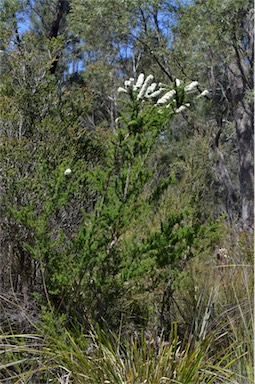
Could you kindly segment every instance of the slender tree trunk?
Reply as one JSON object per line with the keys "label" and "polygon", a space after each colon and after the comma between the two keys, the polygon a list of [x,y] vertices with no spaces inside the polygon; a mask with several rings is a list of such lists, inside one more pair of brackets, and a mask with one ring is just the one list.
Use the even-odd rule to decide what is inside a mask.
{"label": "slender tree trunk", "polygon": [[222,153],[217,145],[213,144],[212,148],[215,153],[217,157],[217,167],[220,180],[222,184],[225,188],[226,194],[226,203],[225,201],[228,220],[230,225],[232,224],[235,218],[235,214],[236,196],[232,182],[228,171],[223,153]]}
{"label": "slender tree trunk", "polygon": [[[49,38],[55,38],[58,36],[60,27],[60,24],[64,16],[65,9],[67,2],[66,0],[59,0],[56,6],[56,10],[54,19],[51,26],[51,30],[49,32]],[[50,69],[50,73],[53,74],[56,72],[58,61],[59,63],[60,56],[57,56],[53,62],[51,67]]]}
{"label": "slender tree trunk", "polygon": [[236,129],[237,140],[239,155],[239,174],[240,188],[241,210],[242,223],[244,228],[247,229],[253,225],[254,215],[253,205],[254,203],[254,191],[253,187],[254,179],[254,168],[253,164],[254,144],[254,128],[253,124],[254,118],[254,112],[252,103],[248,100],[249,95],[247,92],[250,88],[247,80],[249,75],[246,61],[239,59],[237,51],[234,60],[229,65],[229,82],[233,101],[234,113],[234,117]]}
{"label": "slender tree trunk", "polygon": [[253,122],[253,113],[252,109],[248,104],[239,102],[237,106],[235,111],[235,115],[237,138],[239,150],[239,168],[240,190],[241,198],[242,220],[245,228],[246,227],[252,226],[254,217],[254,209],[253,211],[254,203],[254,192],[253,187],[254,179],[253,156],[254,145]]}

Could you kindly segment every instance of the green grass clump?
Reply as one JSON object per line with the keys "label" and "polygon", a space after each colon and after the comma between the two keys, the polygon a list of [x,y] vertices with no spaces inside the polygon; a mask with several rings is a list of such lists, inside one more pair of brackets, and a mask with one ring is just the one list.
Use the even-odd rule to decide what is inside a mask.
{"label": "green grass clump", "polygon": [[140,335],[136,334],[122,340],[119,335],[106,332],[99,328],[93,329],[87,334],[80,334],[75,336],[65,329],[59,330],[59,336],[41,335],[1,335],[1,354],[0,377],[2,383],[38,383],[113,384],[142,384],[148,383],[152,384],[175,383],[189,384],[210,383],[237,383],[235,374],[231,371],[231,367],[237,360],[241,359],[242,355],[236,356],[234,352],[236,348],[235,344],[217,353],[212,353],[212,349],[216,336],[218,340],[223,335],[217,336],[213,333],[207,336],[205,340],[195,341],[190,337],[181,341],[177,334],[177,325],[173,324],[169,341],[165,341],[160,337],[154,338],[143,331]]}

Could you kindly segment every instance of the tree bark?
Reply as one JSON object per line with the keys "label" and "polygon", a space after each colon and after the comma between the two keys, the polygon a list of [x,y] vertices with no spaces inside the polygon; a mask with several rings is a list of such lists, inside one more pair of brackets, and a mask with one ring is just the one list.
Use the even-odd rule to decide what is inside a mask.
{"label": "tree bark", "polygon": [[223,153],[221,151],[218,146],[218,141],[219,140],[215,139],[212,144],[212,148],[215,153],[217,157],[217,166],[220,182],[221,180],[222,185],[224,185],[226,193],[226,203],[225,201],[227,215],[230,226],[234,221],[235,217],[235,210],[236,200],[237,200],[235,192],[230,175],[228,171]]}
{"label": "tree bark", "polygon": [[[65,1],[67,0],[59,0],[56,6],[56,9],[55,16],[52,23],[50,32],[49,33],[49,38],[56,38],[58,35],[61,21],[64,15],[65,7],[67,2]],[[56,72],[57,65],[60,57],[58,55],[53,62],[51,67],[50,69],[50,73],[53,74]]]}
{"label": "tree bark", "polygon": [[247,80],[249,76],[246,60],[241,60],[239,55],[237,53],[230,63],[228,76],[233,103],[237,140],[239,155],[239,174],[240,188],[241,210],[241,216],[244,229],[247,229],[253,226],[254,214],[253,206],[254,202],[254,186],[253,188],[254,178],[253,156],[254,152],[254,133],[253,129],[254,113],[253,106],[249,98],[247,91],[249,91],[250,87]]}

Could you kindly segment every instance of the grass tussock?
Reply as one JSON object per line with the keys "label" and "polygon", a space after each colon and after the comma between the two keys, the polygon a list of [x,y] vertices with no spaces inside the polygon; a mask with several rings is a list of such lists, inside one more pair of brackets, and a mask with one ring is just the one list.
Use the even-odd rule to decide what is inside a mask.
{"label": "grass tussock", "polygon": [[61,383],[92,384],[96,383],[109,384],[142,384],[185,383],[189,384],[210,383],[245,383],[245,376],[236,373],[231,369],[237,364],[241,364],[247,354],[235,340],[226,348],[215,351],[215,344],[226,336],[215,331],[210,334],[203,340],[195,341],[190,337],[180,340],[177,333],[177,325],[173,324],[169,341],[165,341],[160,337],[155,338],[143,332],[122,340],[120,335],[104,331],[98,327],[87,334],[81,333],[77,336],[64,329],[58,329],[57,336],[35,334],[27,335],[1,335],[1,354],[0,377],[2,383]]}
{"label": "grass tussock", "polygon": [[[126,326],[125,318],[118,333],[98,325],[93,326],[91,322],[86,332],[76,328],[67,328],[60,316],[56,319],[54,312],[48,312],[38,323],[32,323],[31,318],[26,318],[33,332],[29,333],[15,331],[11,327],[9,332],[3,331],[0,335],[0,383],[11,384],[48,384],[53,383],[72,384],[163,384],[167,383],[180,384],[249,384],[254,382],[253,363],[253,332],[254,328],[253,305],[253,281],[251,261],[238,258],[240,252],[225,252],[227,248],[223,252],[228,256],[213,265],[213,258],[207,261],[195,259],[186,268],[187,274],[181,274],[173,298],[178,305],[180,314],[176,321],[171,322],[169,335],[162,332]],[[7,305],[12,305],[9,298]],[[19,304],[15,303],[15,310]]]}

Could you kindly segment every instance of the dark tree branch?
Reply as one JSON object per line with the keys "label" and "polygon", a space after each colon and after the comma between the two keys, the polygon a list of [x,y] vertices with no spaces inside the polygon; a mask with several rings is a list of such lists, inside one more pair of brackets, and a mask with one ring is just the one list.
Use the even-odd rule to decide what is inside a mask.
{"label": "dark tree branch", "polygon": [[160,40],[161,33],[158,20],[158,13],[156,9],[154,9],[153,13],[153,17],[156,28],[157,34],[157,39],[159,43],[160,43],[161,38]]}
{"label": "dark tree branch", "polygon": [[141,15],[143,23],[144,29],[145,34],[147,34],[147,24],[143,9],[140,7],[139,8]]}
{"label": "dark tree branch", "polygon": [[243,83],[244,85],[248,85],[249,88],[251,88],[251,84],[250,86],[247,76],[247,70],[248,69],[244,68],[244,62],[241,57],[237,44],[233,44],[234,49],[236,56],[236,61],[243,79]]}
{"label": "dark tree branch", "polygon": [[136,36],[133,36],[133,38],[134,38],[138,41],[147,49],[149,53],[153,58],[159,66],[161,69],[166,75],[170,80],[172,83],[174,80],[174,79],[171,73],[165,68],[157,57],[154,52],[149,46],[148,44],[143,41],[143,40]]}
{"label": "dark tree branch", "polygon": [[[19,51],[22,52],[23,52],[22,41],[20,37],[18,29],[17,22],[15,22],[15,31],[16,43]],[[13,16],[14,20],[15,18],[15,13]]]}
{"label": "dark tree branch", "polygon": [[[58,36],[60,27],[61,20],[63,19],[65,7],[67,3],[67,0],[59,0],[56,6],[56,9],[55,16],[52,23],[50,31],[48,36],[50,39],[55,38]],[[57,55],[51,66],[50,71],[51,74],[53,74],[57,71],[56,70],[60,57],[60,55]]]}
{"label": "dark tree branch", "polygon": [[56,38],[58,35],[60,24],[64,14],[64,10],[66,5],[66,0],[59,0],[56,6],[55,18],[53,20],[49,34],[49,38]]}

